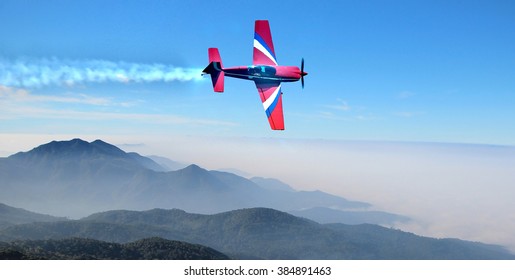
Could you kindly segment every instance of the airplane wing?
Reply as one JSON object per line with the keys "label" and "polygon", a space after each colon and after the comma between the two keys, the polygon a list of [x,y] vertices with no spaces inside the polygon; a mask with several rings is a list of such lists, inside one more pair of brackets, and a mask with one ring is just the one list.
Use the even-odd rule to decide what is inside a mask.
{"label": "airplane wing", "polygon": [[271,33],[269,23],[267,20],[256,20],[255,23],[254,46],[253,51],[253,65],[267,65],[276,66],[278,65],[275,54]]}
{"label": "airplane wing", "polygon": [[284,121],[282,103],[282,95],[280,83],[260,80],[256,80],[255,83],[259,93],[262,103],[270,124],[270,127],[274,130],[284,130]]}

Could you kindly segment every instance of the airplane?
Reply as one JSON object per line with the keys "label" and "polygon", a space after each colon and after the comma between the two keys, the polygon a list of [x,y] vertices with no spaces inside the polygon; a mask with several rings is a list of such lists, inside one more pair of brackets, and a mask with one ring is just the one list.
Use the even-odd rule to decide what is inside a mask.
{"label": "airplane", "polygon": [[208,48],[209,65],[202,71],[202,75],[210,74],[214,92],[224,92],[224,80],[225,76],[235,78],[250,80],[254,81],[264,107],[270,126],[272,130],[285,130],[282,103],[282,99],[281,82],[294,82],[301,80],[302,87],[304,88],[304,78],[307,74],[304,70],[304,59],[302,59],[300,68],[295,66],[282,66],[278,65],[273,44],[270,28],[268,20],[255,20],[255,26],[253,56],[253,64],[249,66],[241,66],[224,68],[222,62],[221,57],[217,48]]}

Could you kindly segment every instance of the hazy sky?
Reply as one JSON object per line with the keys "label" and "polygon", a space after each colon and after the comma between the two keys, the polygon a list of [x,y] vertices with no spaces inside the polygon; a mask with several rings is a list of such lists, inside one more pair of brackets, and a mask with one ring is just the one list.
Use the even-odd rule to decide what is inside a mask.
{"label": "hazy sky", "polygon": [[[404,228],[434,236],[452,236],[515,246],[513,220],[514,207],[508,198],[513,197],[515,129],[515,3],[510,1],[71,1],[0,1],[0,157],[56,139],[82,138],[88,140],[101,139],[144,154],[157,154],[211,168],[234,167],[262,176],[277,177],[301,189],[319,188],[352,199],[370,202],[380,209],[418,218],[417,223]],[[302,90],[299,82],[282,86],[286,128],[283,132],[271,131],[253,82],[226,78],[225,94],[214,94],[208,77],[200,78],[200,71],[207,65],[207,47],[218,47],[225,66],[248,65],[252,60],[253,27],[256,19],[269,19],[279,65],[299,65],[302,57],[306,62],[306,88]],[[386,143],[382,141],[489,144],[488,151],[461,145],[442,146]],[[362,143],[348,140],[377,141]]]}
{"label": "hazy sky", "polygon": [[[515,4],[511,1],[263,1],[257,3],[249,1],[136,1],[3,1],[0,6],[0,79],[1,133],[26,132],[82,134],[131,133],[160,133],[164,131],[202,135],[420,141],[457,142],[515,145],[515,92],[515,51]],[[207,65],[207,47],[218,47],[225,66],[251,64],[254,19],[270,19],[278,62],[287,65],[299,65],[302,57],[306,59],[306,88],[302,90],[299,83],[283,85],[286,132],[271,132],[254,85],[247,81],[226,79],[226,93],[213,94],[209,79],[189,72],[191,80],[183,83],[164,77],[174,66],[197,71]],[[87,79],[87,69],[97,74]],[[79,71],[75,76],[58,73]],[[36,79],[27,72],[37,72]]]}

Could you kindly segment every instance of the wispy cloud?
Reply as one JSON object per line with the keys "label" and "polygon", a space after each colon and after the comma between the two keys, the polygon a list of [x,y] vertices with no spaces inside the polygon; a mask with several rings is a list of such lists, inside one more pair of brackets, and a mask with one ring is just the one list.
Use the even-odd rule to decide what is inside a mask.
{"label": "wispy cloud", "polygon": [[415,94],[414,92],[405,90],[406,91],[402,91],[396,94],[395,97],[397,99],[408,99],[412,97],[416,96],[416,92]]}
{"label": "wispy cloud", "polygon": [[339,98],[338,97],[335,104],[327,105],[323,106],[330,109],[332,109],[342,111],[347,111],[351,110],[351,108],[348,104],[347,101],[343,100]]}
{"label": "wispy cloud", "polygon": [[6,102],[6,101],[15,102],[42,102],[65,103],[71,103],[91,105],[102,106],[112,105],[113,103],[111,99],[91,96],[82,93],[76,94],[70,93],[63,95],[36,95],[32,94],[29,90],[19,88],[9,87],[0,84],[0,100]]}
{"label": "wispy cloud", "polygon": [[[40,95],[32,94],[30,90],[4,86],[0,85],[0,109],[2,112],[0,119],[21,119],[19,118],[78,120],[100,121],[115,120],[129,121],[135,123],[172,124],[197,125],[204,126],[237,126],[237,123],[210,119],[202,119],[176,115],[172,114],[127,113],[117,112],[105,112],[103,108],[99,112],[98,106],[111,108],[128,107],[133,105],[139,101],[116,102],[108,98],[103,98],[95,97],[83,94],[74,94],[70,93],[64,96],[58,95]],[[91,105],[95,106],[84,109],[65,109],[53,106],[45,106],[51,103],[63,103],[87,105]]]}
{"label": "wispy cloud", "polygon": [[3,119],[26,118],[75,120],[98,121],[111,121],[115,120],[128,121],[132,123],[166,124],[181,125],[210,126],[218,126],[233,127],[238,125],[237,123],[211,119],[192,118],[188,117],[170,114],[157,114],[135,113],[102,112],[98,111],[84,111],[65,109],[58,109],[44,108],[32,106],[19,106],[12,108],[8,108],[4,115]]}
{"label": "wispy cloud", "polygon": [[324,119],[340,121],[365,121],[378,119],[377,117],[367,111],[365,107],[357,106],[350,106],[347,101],[337,97],[334,104],[322,105],[325,110],[318,111],[317,117]]}
{"label": "wispy cloud", "polygon": [[200,68],[185,68],[162,64],[147,64],[123,62],[124,61],[117,62],[102,60],[66,60],[54,58],[43,58],[39,59],[29,58],[22,58],[14,60],[0,58],[0,85],[12,87],[33,88],[48,86],[70,86],[87,83],[118,82],[124,83],[133,82],[177,82],[198,81],[202,80]]}
{"label": "wispy cloud", "polygon": [[399,117],[406,118],[410,118],[422,115],[426,114],[425,113],[420,111],[400,111],[398,112],[394,112],[393,115]]}
{"label": "wispy cloud", "polygon": [[324,119],[333,120],[344,121],[348,121],[353,120],[351,119],[353,118],[340,116],[332,112],[324,111],[319,111],[318,113],[318,117]]}
{"label": "wispy cloud", "polygon": [[344,116],[327,111],[318,111],[316,117],[317,118],[325,119],[329,120],[338,121],[367,121],[376,120],[380,118],[370,114],[355,114]]}

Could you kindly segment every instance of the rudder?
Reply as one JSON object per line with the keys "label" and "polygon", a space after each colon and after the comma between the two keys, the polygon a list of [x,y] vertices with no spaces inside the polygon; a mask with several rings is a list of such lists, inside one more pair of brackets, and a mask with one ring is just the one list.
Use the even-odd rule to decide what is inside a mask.
{"label": "rudder", "polygon": [[223,67],[220,54],[217,48],[209,48],[208,50],[209,64],[203,71],[204,74],[210,74],[213,86],[215,92],[224,92],[224,76]]}
{"label": "rudder", "polygon": [[219,62],[221,67],[223,68],[221,57],[217,48],[209,48],[208,51],[209,62]]}

